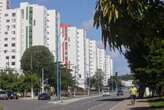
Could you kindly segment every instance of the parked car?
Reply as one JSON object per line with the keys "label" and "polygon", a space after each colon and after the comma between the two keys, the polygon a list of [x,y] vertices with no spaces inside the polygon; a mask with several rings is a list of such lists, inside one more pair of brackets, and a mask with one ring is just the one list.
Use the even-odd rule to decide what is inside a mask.
{"label": "parked car", "polygon": [[49,94],[47,93],[41,93],[40,95],[39,93],[38,100],[50,100],[51,98]]}
{"label": "parked car", "polygon": [[103,91],[103,94],[101,95],[106,96],[110,96],[110,92],[108,91]]}
{"label": "parked car", "polygon": [[0,93],[0,99],[3,100],[8,100],[8,96],[6,91],[1,90]]}
{"label": "parked car", "polygon": [[103,87],[102,94],[104,96],[110,96],[110,91],[109,87]]}
{"label": "parked car", "polygon": [[8,98],[11,99],[18,99],[18,97],[17,93],[11,91],[7,91]]}
{"label": "parked car", "polygon": [[117,92],[117,96],[119,96],[124,95],[122,90],[118,90]]}

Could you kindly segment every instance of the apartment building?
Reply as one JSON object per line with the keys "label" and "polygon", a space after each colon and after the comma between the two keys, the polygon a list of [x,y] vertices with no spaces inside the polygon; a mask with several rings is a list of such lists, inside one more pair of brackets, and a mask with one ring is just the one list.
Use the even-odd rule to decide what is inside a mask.
{"label": "apartment building", "polygon": [[78,82],[78,86],[82,88],[85,88],[85,65],[84,67],[85,59],[85,43],[86,33],[84,29],[79,29],[76,27],[64,24],[61,24],[61,55],[61,59],[62,63],[68,67],[70,69],[72,69],[72,74]]}
{"label": "apartment building", "polygon": [[96,57],[97,53],[96,54],[97,50],[95,49],[97,49],[96,42],[95,40],[86,39],[85,47],[86,49],[85,48],[86,52],[86,55],[85,53],[86,57],[86,65],[85,65],[87,69],[88,67],[87,71],[89,75],[89,76],[93,76],[95,73],[97,69],[97,55]]}
{"label": "apartment building", "polygon": [[55,58],[56,54],[56,44],[56,37],[61,38],[59,37],[60,21],[60,17],[59,13],[55,10],[48,10],[43,6],[35,4],[30,4],[26,2],[22,3],[20,3],[20,7],[15,9],[9,9],[5,10],[2,16],[3,22],[1,23],[2,25],[2,35],[0,39],[1,39],[1,47],[2,51],[0,51],[1,56],[2,54],[1,60],[3,60],[3,64],[1,61],[0,66],[2,68],[11,68],[16,70],[19,71],[21,70],[20,63],[21,58],[23,54],[26,49],[32,46],[39,45],[43,45],[49,48],[49,49],[53,54]]}
{"label": "apartment building", "polygon": [[97,69],[101,69],[104,73],[105,69],[105,57],[106,53],[105,55],[105,50],[100,48],[97,48],[97,57],[96,55],[97,59]]}
{"label": "apartment building", "polygon": [[105,75],[104,80],[104,85],[107,85],[108,83],[108,79],[110,79],[113,74],[113,61],[110,55],[106,55],[105,58],[105,68],[104,73],[105,73],[104,77]]}

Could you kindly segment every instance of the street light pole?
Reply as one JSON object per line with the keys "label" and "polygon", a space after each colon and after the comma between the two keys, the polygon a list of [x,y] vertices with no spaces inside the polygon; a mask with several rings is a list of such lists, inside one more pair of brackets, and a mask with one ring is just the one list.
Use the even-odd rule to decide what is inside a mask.
{"label": "street light pole", "polygon": [[60,75],[59,70],[59,43],[58,45],[59,41],[59,34],[57,30],[56,43],[56,63],[57,61],[56,68],[57,68],[56,75],[56,82],[57,86],[56,84],[57,90],[57,96],[59,101],[61,98],[61,94],[60,87],[61,89],[60,84],[60,79],[61,81],[60,77],[59,73]]}
{"label": "street light pole", "polygon": [[117,78],[118,72],[115,73],[116,81],[115,79],[116,84],[115,82],[116,86],[116,92],[118,90],[118,86],[117,83],[118,79]]}
{"label": "street light pole", "polygon": [[74,89],[74,96],[76,96],[76,89],[75,91],[76,85],[77,78],[76,80],[76,74],[77,70],[76,72],[77,66],[75,64],[75,76]]}
{"label": "street light pole", "polygon": [[42,94],[44,91],[44,69],[42,67]]}

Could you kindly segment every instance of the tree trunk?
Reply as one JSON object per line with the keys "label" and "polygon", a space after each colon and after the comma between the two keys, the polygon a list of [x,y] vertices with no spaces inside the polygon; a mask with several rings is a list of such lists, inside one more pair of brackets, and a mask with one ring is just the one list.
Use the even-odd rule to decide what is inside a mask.
{"label": "tree trunk", "polygon": [[140,84],[139,87],[139,98],[143,98],[144,96],[145,90],[145,86],[142,84]]}
{"label": "tree trunk", "polygon": [[34,99],[34,94],[33,83],[31,86],[31,99]]}

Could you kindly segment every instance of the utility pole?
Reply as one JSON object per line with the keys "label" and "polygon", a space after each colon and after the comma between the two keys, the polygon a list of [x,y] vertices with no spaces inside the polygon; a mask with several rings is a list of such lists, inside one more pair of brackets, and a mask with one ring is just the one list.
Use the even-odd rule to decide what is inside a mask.
{"label": "utility pole", "polygon": [[42,90],[42,93],[44,93],[44,68],[42,68],[42,88],[41,86]]}
{"label": "utility pole", "polygon": [[75,76],[74,89],[74,96],[76,96],[76,89],[75,91],[76,87],[76,80],[77,82],[76,75],[77,70],[76,72],[77,66],[75,64]]}
{"label": "utility pole", "polygon": [[59,70],[59,57],[58,59],[59,55],[59,43],[58,45],[59,41],[59,34],[57,30],[56,43],[56,63],[57,61],[56,68],[57,68],[56,71],[56,78],[57,78],[56,82],[57,86],[56,84],[57,90],[57,95],[59,101],[61,98],[60,84],[60,77],[59,73],[60,75]]}
{"label": "utility pole", "polygon": [[[34,95],[33,84],[32,79],[30,77],[31,81],[31,98],[34,99]],[[32,63],[32,56],[31,54],[30,61],[31,61],[30,64],[31,71],[30,72],[31,77],[32,75],[32,68],[33,70]]]}
{"label": "utility pole", "polygon": [[88,97],[90,94],[90,84],[91,86],[90,81],[91,76],[90,73],[90,55],[89,58],[89,66],[88,79]]}
{"label": "utility pole", "polygon": [[115,85],[116,83],[116,93],[118,89],[117,81],[118,79],[117,78],[118,72],[115,72],[115,76],[116,78],[115,83],[116,81]]}

